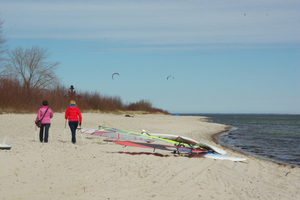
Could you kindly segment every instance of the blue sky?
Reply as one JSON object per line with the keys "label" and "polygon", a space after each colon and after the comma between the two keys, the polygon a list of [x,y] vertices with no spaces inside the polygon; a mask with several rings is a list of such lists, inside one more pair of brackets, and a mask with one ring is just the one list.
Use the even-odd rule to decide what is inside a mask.
{"label": "blue sky", "polygon": [[[300,0],[294,0],[218,0],[212,1],[180,0],[143,0],[113,1],[90,0],[84,1],[68,0],[62,1],[24,0],[0,0],[0,18],[4,21],[3,31],[7,41],[6,45],[11,49],[20,46],[27,48],[37,46],[48,49],[51,54],[48,60],[61,62],[56,72],[63,86],[74,85],[75,90],[96,92],[109,96],[120,96],[124,103],[135,102],[143,99],[152,101],[153,106],[176,113],[279,113],[300,114]],[[121,75],[112,80],[111,76],[115,71]],[[175,79],[166,79],[171,74]]]}

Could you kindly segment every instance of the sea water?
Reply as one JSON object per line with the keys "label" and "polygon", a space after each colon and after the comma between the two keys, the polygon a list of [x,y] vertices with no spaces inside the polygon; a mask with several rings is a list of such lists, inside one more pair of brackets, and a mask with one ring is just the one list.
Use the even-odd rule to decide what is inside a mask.
{"label": "sea water", "polygon": [[209,117],[210,122],[225,124],[231,126],[231,130],[222,134],[217,136],[216,139],[222,144],[232,149],[237,150],[250,155],[278,163],[291,165],[300,167],[300,115],[252,114],[188,114],[188,115]]}

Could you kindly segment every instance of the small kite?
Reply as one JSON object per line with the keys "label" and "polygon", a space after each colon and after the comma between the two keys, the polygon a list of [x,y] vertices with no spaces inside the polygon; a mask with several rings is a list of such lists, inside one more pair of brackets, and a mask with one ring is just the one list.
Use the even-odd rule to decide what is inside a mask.
{"label": "small kite", "polygon": [[112,79],[114,79],[114,75],[119,75],[120,77],[119,73],[113,73],[112,75]]}
{"label": "small kite", "polygon": [[167,77],[167,80],[170,78],[174,79],[174,77],[170,75],[170,76]]}

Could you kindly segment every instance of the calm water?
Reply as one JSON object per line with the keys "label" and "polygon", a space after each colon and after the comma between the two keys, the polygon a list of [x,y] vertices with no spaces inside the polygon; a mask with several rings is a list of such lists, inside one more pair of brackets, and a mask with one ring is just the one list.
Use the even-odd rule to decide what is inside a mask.
{"label": "calm water", "polygon": [[210,117],[211,122],[219,123],[229,125],[233,128],[230,131],[222,134],[217,137],[219,142],[233,149],[258,157],[280,163],[288,164],[300,167],[300,115],[279,115],[247,114],[189,114],[187,115],[205,116]]}

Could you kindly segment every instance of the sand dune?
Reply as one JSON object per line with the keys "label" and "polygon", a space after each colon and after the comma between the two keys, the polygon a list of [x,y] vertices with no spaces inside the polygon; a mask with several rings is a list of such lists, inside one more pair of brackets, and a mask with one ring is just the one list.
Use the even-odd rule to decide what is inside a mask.
{"label": "sand dune", "polygon": [[[192,158],[175,156],[168,152],[157,150],[155,155],[151,149],[127,147],[104,141],[107,138],[85,136],[82,144],[81,135],[77,133],[77,144],[72,144],[69,128],[66,129],[66,142],[63,141],[64,129],[64,118],[62,113],[55,113],[51,126],[51,135],[47,144],[35,141],[35,131],[34,126],[35,114],[6,114],[0,115],[1,130],[0,135],[0,141],[5,135],[7,138],[6,142],[12,146],[12,150],[0,150],[1,159],[0,178],[0,199],[29,199],[33,200],[46,199],[81,199],[85,200],[98,199],[224,199],[300,199],[299,187],[300,183],[300,168],[281,165],[251,157],[245,162],[220,161],[207,158]],[[205,142],[219,146],[211,141],[211,135],[224,130],[227,126],[205,122],[205,118],[186,116],[148,115],[135,115],[132,119],[121,115],[83,113],[83,119],[82,128],[96,128],[100,125],[139,132],[143,129],[152,132],[183,135],[199,141]],[[226,149],[228,155],[239,157],[246,156]]]}

